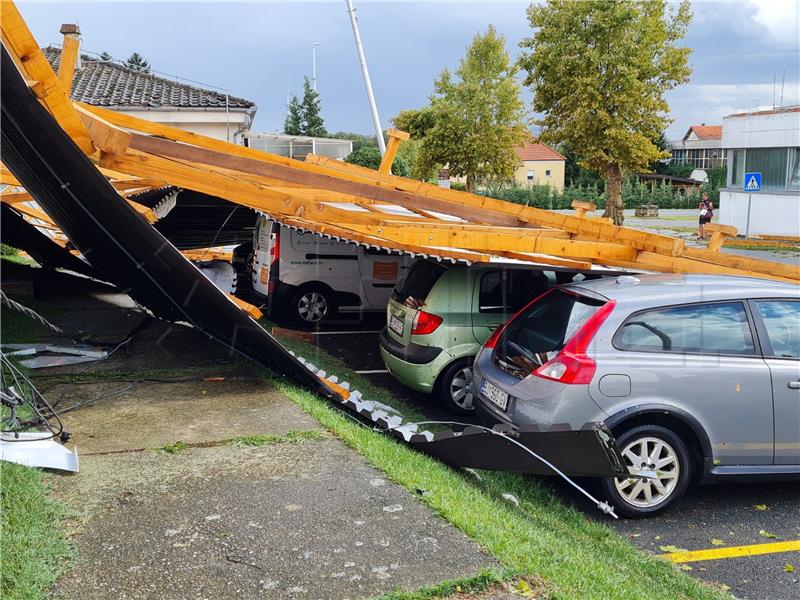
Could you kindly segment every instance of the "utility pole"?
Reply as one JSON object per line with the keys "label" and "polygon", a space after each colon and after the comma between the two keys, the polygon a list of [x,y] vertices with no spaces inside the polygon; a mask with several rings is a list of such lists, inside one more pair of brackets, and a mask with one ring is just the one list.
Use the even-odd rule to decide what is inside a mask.
{"label": "utility pole", "polygon": [[356,47],[358,54],[367,94],[376,135],[381,155],[383,156],[386,150],[386,146],[382,131],[381,124],[373,92],[365,56],[363,49],[357,24],[357,20],[351,0],[346,0],[347,8],[349,14]]}
{"label": "utility pole", "polygon": [[312,89],[317,92],[317,86],[316,63],[316,48],[322,45],[316,42],[312,44]]}

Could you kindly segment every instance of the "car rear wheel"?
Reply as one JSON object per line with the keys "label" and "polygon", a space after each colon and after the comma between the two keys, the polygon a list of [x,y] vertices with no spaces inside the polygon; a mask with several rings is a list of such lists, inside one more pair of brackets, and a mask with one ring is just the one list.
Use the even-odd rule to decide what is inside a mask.
{"label": "car rear wheel", "polygon": [[472,366],[474,358],[460,359],[448,366],[440,376],[437,384],[436,395],[441,404],[449,411],[458,414],[474,414],[474,398],[472,388],[473,377]]}
{"label": "car rear wheel", "polygon": [[610,478],[603,481],[604,490],[622,515],[635,518],[653,516],[667,509],[683,496],[691,478],[691,459],[685,443],[676,433],[660,425],[642,425],[626,431],[617,438],[625,463],[636,473],[649,474],[651,478],[643,479],[635,477],[621,478]]}
{"label": "car rear wheel", "polygon": [[291,305],[291,309],[293,320],[301,324],[308,325],[314,325],[330,317],[334,312],[333,298],[331,292],[323,287],[314,286],[310,287],[301,288],[294,294]]}

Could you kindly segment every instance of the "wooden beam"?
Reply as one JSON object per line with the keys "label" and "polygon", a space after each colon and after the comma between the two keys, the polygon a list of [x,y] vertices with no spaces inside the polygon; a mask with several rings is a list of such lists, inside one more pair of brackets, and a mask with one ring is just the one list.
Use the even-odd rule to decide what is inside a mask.
{"label": "wooden beam", "polygon": [[413,226],[380,226],[354,223],[347,226],[353,230],[409,246],[440,247],[461,248],[478,252],[493,254],[500,252],[511,252],[544,254],[586,260],[601,261],[607,258],[619,260],[634,260],[638,251],[626,245],[593,241],[589,242],[581,242],[572,240],[533,236],[527,237],[519,231],[512,229],[507,232],[489,231],[446,230],[442,228],[420,228]]}
{"label": "wooden beam", "polygon": [[771,277],[796,282],[800,281],[800,265],[767,261],[746,256],[728,253],[714,252],[697,248],[687,248],[683,257],[704,265],[705,273],[747,276]]}
{"label": "wooden beam", "polygon": [[0,184],[3,184],[11,186],[20,187],[20,183],[13,175],[4,165],[0,164]]}
{"label": "wooden beam", "polygon": [[39,46],[12,0],[1,0],[0,5],[0,30],[2,30],[3,42],[9,52],[22,67],[25,79],[36,81],[41,83],[43,96],[42,100],[48,110],[77,145],[87,154],[93,154],[95,149],[87,130],[79,118],[67,93],[42,52]]}
{"label": "wooden beam", "polygon": [[[649,233],[614,225],[597,219],[583,219],[575,216],[519,205],[474,194],[443,188],[427,183],[378,172],[373,170],[315,155],[307,155],[306,161],[344,173],[357,175],[374,183],[392,186],[398,190],[408,192],[428,198],[430,202],[440,200],[449,205],[459,205],[469,209],[477,209],[488,210],[493,213],[515,218],[528,223],[560,229],[576,234],[590,235],[596,239],[628,244],[638,249],[651,251],[673,256],[679,255],[685,247],[684,241],[673,237]],[[440,210],[433,206],[429,206],[433,210]],[[445,209],[440,212],[449,212]]]}
{"label": "wooden beam", "polygon": [[593,263],[586,261],[581,261],[546,255],[533,253],[505,252],[496,253],[501,256],[513,259],[560,267],[564,267],[579,270],[591,270]]}
{"label": "wooden beam", "polygon": [[124,154],[130,144],[132,134],[120,128],[109,123],[100,117],[90,112],[77,104],[75,109],[86,128],[95,147],[104,152],[114,155]]}
{"label": "wooden beam", "polygon": [[584,218],[587,213],[596,211],[597,207],[594,203],[586,201],[577,200],[573,200],[571,204],[572,208],[576,209],[576,216],[579,218]]}
{"label": "wooden beam", "polygon": [[527,226],[516,218],[477,208],[460,206],[448,203],[438,202],[434,199],[419,197],[392,189],[388,186],[377,186],[373,184],[344,180],[335,171],[330,174],[322,174],[309,172],[290,166],[274,164],[248,157],[236,156],[223,152],[201,148],[158,138],[134,134],[131,143],[131,148],[154,155],[228,169],[232,172],[246,173],[301,184],[315,189],[335,191],[370,200],[403,206],[411,210],[420,209],[429,209],[474,221],[477,220],[491,224],[511,226]]}
{"label": "wooden beam", "polygon": [[77,63],[80,45],[80,28],[76,25],[63,24],[60,31],[63,35],[63,40],[58,73],[58,77],[66,94],[70,95],[75,67]]}
{"label": "wooden beam", "polygon": [[410,134],[401,130],[393,129],[389,129],[387,132],[389,139],[386,149],[377,171],[384,173],[391,173],[391,168],[398,150],[402,141],[410,139]]}
{"label": "wooden beam", "polygon": [[151,155],[135,152],[129,152],[121,156],[101,154],[101,166],[143,177],[152,177],[166,181],[173,185],[224,198],[273,215],[293,215],[330,222],[347,222],[374,223],[377,217],[365,211],[352,211],[330,206],[324,203],[308,201],[293,195],[273,191],[266,187],[232,177],[218,172],[212,166],[192,165]]}
{"label": "wooden beam", "polygon": [[262,318],[263,314],[261,310],[255,306],[231,294],[228,294],[227,297],[242,310],[254,319],[258,320]]}
{"label": "wooden beam", "polygon": [[726,225],[709,223],[703,227],[706,231],[710,231],[712,234],[707,247],[707,252],[718,252],[722,247],[727,237],[734,237],[737,235],[737,231],[736,227]]}
{"label": "wooden beam", "polygon": [[10,192],[2,191],[0,194],[0,201],[7,204],[12,205],[17,203],[33,201],[33,198],[26,192]]}
{"label": "wooden beam", "polygon": [[419,246],[406,244],[392,240],[373,236],[351,229],[349,225],[345,227],[337,224],[329,224],[287,216],[280,219],[282,223],[325,235],[337,236],[351,241],[374,246],[399,250],[419,255],[425,255],[434,256],[446,259],[456,259],[471,262],[489,262],[491,257],[487,254],[456,249]]}
{"label": "wooden beam", "polygon": [[182,253],[187,259],[194,261],[200,261],[221,260],[231,262],[233,257],[233,253],[218,249],[208,248],[204,249],[183,250]]}

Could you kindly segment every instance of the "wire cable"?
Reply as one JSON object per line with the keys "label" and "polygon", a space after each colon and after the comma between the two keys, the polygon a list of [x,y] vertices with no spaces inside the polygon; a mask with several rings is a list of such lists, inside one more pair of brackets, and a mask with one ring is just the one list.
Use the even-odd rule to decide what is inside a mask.
{"label": "wire cable", "polygon": [[417,426],[424,425],[440,425],[470,427],[477,428],[492,434],[497,435],[517,446],[548,467],[588,499],[600,510],[618,520],[618,517],[614,511],[614,507],[604,501],[600,501],[595,498],[549,461],[518,441],[510,437],[504,433],[481,425],[471,424],[453,421],[421,421],[423,422],[410,423]]}

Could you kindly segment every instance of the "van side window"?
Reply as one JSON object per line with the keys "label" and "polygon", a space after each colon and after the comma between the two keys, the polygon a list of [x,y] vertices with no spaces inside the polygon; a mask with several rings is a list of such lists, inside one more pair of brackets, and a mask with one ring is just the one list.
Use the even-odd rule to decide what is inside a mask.
{"label": "van side window", "polygon": [[523,269],[510,269],[488,271],[481,277],[479,292],[479,311],[485,313],[512,313],[517,311],[546,290],[549,285],[549,280],[543,272]]}
{"label": "van side window", "polygon": [[780,358],[800,358],[800,301],[782,300],[769,300],[763,301],[759,300],[755,303],[764,323],[772,350],[772,356]]}
{"label": "van side window", "polygon": [[617,348],[624,350],[658,352],[677,352],[706,354],[751,355],[756,353],[746,313],[741,302],[684,305],[643,311],[630,316],[615,335],[614,344]]}

